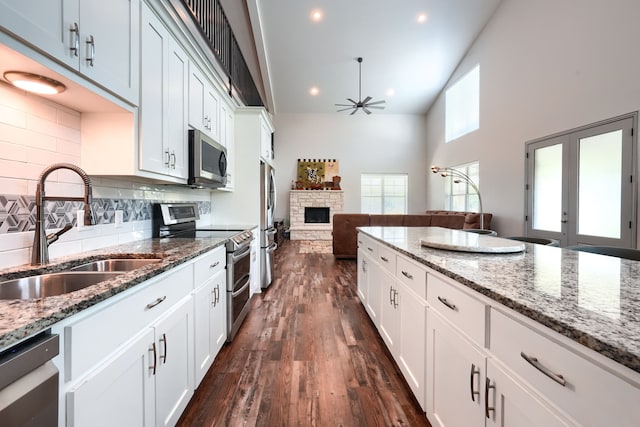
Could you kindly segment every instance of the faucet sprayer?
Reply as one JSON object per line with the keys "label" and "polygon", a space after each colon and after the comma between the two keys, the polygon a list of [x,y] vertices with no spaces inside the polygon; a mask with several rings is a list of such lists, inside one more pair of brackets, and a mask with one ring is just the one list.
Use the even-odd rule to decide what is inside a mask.
{"label": "faucet sprayer", "polygon": [[[36,226],[32,251],[32,265],[41,265],[49,262],[48,246],[57,240],[64,233],[73,227],[68,224],[56,233],[47,236],[45,231],[46,225],[46,219],[44,213],[44,202],[48,200],[53,201],[80,201],[84,202],[84,225],[93,225],[91,209],[92,197],[92,190],[90,178],[81,168],[72,164],[64,163],[58,163],[49,166],[43,170],[39,178],[36,190]],[[58,169],[68,169],[78,174],[82,179],[84,183],[84,197],[58,197],[45,195],[45,182],[49,174]]]}

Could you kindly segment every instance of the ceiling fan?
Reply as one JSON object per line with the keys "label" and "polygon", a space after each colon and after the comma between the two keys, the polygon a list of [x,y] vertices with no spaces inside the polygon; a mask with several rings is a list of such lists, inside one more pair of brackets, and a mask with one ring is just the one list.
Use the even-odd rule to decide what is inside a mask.
{"label": "ceiling fan", "polygon": [[368,96],[363,100],[361,96],[361,69],[363,58],[358,56],[357,61],[359,64],[359,96],[357,102],[350,98],[346,98],[352,104],[335,104],[335,106],[342,107],[348,107],[337,110],[338,112],[350,110],[354,110],[349,114],[351,115],[355,114],[358,110],[358,109],[362,109],[366,114],[371,114],[370,109],[384,109],[384,106],[380,105],[385,103],[385,100],[370,102],[372,98],[371,96]]}

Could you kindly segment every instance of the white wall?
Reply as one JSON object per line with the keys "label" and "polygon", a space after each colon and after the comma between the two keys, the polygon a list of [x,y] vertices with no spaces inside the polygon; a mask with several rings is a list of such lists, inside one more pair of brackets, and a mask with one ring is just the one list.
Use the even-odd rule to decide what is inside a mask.
{"label": "white wall", "polygon": [[360,212],[360,174],[365,173],[409,173],[409,194],[408,213],[422,213],[426,208],[426,182],[427,170],[424,117],[417,115],[390,115],[373,113],[369,116],[359,113],[352,116],[345,113],[325,114],[277,114],[274,118],[275,135],[274,142],[276,176],[278,193],[277,197],[276,218],[289,218],[289,192],[292,180],[296,180],[297,170],[297,160],[306,158],[337,159],[345,197],[345,212]]}
{"label": "white wall", "polygon": [[[640,109],[640,58],[637,47],[640,37],[640,2],[633,0],[503,0],[502,5],[459,66],[450,81],[454,81],[480,62],[480,129],[449,144],[444,144],[444,95],[440,96],[427,116],[428,163],[449,166],[480,160],[480,185],[485,211],[494,213],[492,225],[501,235],[520,234],[524,232],[524,148],[527,141]],[[443,207],[443,186],[439,178],[433,175],[429,180],[428,207],[434,209]]]}

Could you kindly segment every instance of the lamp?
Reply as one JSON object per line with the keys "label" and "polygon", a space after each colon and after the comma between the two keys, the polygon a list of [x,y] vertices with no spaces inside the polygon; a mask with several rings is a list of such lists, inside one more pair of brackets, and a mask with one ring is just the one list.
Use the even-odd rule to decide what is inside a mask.
{"label": "lamp", "polygon": [[478,188],[473,181],[469,176],[455,169],[446,167],[444,168],[437,166],[432,166],[431,169],[433,173],[440,173],[442,177],[452,176],[454,183],[464,182],[471,186],[475,191],[478,197],[479,202],[480,218],[480,230],[484,230],[484,217],[483,212],[482,201],[480,193]]}
{"label": "lamp", "polygon": [[60,93],[66,90],[66,86],[58,81],[47,77],[31,73],[20,71],[8,71],[3,74],[3,77],[14,86],[27,91],[34,93],[46,95],[51,95]]}

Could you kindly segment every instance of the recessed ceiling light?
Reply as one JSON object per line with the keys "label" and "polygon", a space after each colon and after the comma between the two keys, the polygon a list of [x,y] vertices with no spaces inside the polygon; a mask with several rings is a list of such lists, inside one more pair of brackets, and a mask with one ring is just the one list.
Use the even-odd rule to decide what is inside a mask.
{"label": "recessed ceiling light", "polygon": [[427,14],[425,13],[419,13],[417,16],[417,22],[421,24],[426,22],[427,20]]}
{"label": "recessed ceiling light", "polygon": [[319,94],[319,90],[316,86],[310,88],[309,93],[313,96],[315,96]]}
{"label": "recessed ceiling light", "polygon": [[66,90],[65,85],[58,81],[44,76],[20,71],[8,71],[3,74],[4,78],[15,87],[34,93],[46,95],[58,94]]}
{"label": "recessed ceiling light", "polygon": [[386,92],[386,95],[390,97],[394,96],[395,94],[395,89],[391,88],[388,88]]}
{"label": "recessed ceiling light", "polygon": [[310,16],[312,21],[317,22],[318,22],[322,21],[323,17],[323,13],[321,9],[313,9]]}

